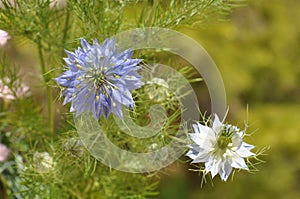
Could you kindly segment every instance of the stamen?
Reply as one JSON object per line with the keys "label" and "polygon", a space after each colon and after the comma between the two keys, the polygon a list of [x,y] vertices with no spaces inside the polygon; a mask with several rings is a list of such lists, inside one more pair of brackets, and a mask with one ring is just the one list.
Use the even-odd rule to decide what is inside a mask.
{"label": "stamen", "polygon": [[83,68],[84,67],[80,66],[77,62],[76,65],[77,68],[82,70]]}
{"label": "stamen", "polygon": [[116,74],[113,74],[113,77],[116,78],[120,78],[120,76]]}

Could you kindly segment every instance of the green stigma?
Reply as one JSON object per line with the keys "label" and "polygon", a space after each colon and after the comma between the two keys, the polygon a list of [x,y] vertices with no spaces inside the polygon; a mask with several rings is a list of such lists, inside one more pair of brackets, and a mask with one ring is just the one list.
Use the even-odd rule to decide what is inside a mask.
{"label": "green stigma", "polygon": [[232,137],[234,132],[235,134],[235,130],[229,126],[227,126],[225,125],[221,132],[217,141],[218,146],[220,149],[224,149],[228,147],[227,146],[231,143],[232,143]]}
{"label": "green stigma", "polygon": [[92,76],[94,83],[94,84],[97,88],[101,87],[102,84],[105,83],[105,77],[103,73],[98,71],[97,71],[93,73]]}
{"label": "green stigma", "polygon": [[220,135],[217,142],[218,143],[218,147],[222,149],[225,149],[228,145],[228,144],[232,142],[231,140],[232,136],[228,136]]}

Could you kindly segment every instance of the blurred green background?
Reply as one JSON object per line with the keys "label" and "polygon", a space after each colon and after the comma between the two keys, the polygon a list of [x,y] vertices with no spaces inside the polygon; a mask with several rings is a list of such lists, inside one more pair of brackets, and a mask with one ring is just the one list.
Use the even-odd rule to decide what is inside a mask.
{"label": "blurred green background", "polygon": [[213,198],[231,199],[236,198],[253,198],[257,199],[274,198],[300,199],[300,85],[300,0],[256,0],[250,1],[246,6],[235,9],[231,16],[231,21],[210,25],[200,30],[184,29],[181,30],[197,39],[209,53],[216,63],[222,75],[225,84],[229,107],[230,107],[228,121],[243,127],[243,121],[246,116],[246,108],[249,104],[249,117],[250,131],[256,131],[247,141],[259,148],[269,145],[270,149],[266,152],[267,156],[261,158],[267,162],[258,166],[259,171],[252,174],[243,171],[235,173],[234,180],[226,183],[220,182],[218,175],[214,180],[213,185],[209,182],[201,188],[201,177],[193,172],[186,171],[190,165],[175,165],[174,171],[162,181],[160,189],[161,193],[159,198],[164,199],[170,198],[175,199],[189,198],[193,199],[202,198],[208,199]]}

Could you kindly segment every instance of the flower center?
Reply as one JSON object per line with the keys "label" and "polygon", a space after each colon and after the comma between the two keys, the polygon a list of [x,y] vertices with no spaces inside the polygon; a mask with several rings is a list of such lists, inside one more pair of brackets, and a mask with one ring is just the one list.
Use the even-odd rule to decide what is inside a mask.
{"label": "flower center", "polygon": [[91,77],[93,79],[94,85],[97,89],[98,88],[102,86],[105,82],[105,77],[103,73],[104,72],[97,71],[93,71]]}
{"label": "flower center", "polygon": [[238,132],[240,130],[236,127],[228,124],[225,124],[218,138],[217,142],[218,146],[220,149],[224,149],[228,147],[227,146],[231,143],[232,143],[232,138],[234,133]]}
{"label": "flower center", "polygon": [[219,148],[221,149],[225,149],[231,141],[232,136],[225,135],[221,134],[218,139],[217,141],[218,145]]}

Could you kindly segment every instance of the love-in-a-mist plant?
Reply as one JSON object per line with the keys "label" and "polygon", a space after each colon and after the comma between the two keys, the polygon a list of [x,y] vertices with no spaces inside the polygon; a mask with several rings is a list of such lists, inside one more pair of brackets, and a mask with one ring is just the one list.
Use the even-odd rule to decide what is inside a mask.
{"label": "love-in-a-mist plant", "polygon": [[210,173],[213,179],[218,173],[223,181],[227,181],[227,180],[233,169],[240,169],[249,171],[249,166],[245,163],[249,163],[249,158],[258,156],[254,152],[250,151],[255,147],[243,141],[243,138],[245,134],[245,130],[241,130],[237,127],[230,124],[223,124],[220,120],[217,114],[214,115],[214,120],[206,122],[205,124],[212,123],[211,127],[206,125],[201,124],[197,122],[193,125],[193,129],[194,133],[189,134],[193,143],[189,145],[190,149],[186,155],[192,159],[192,164],[200,163],[204,163],[204,167],[200,170],[206,175],[206,174]]}
{"label": "love-in-a-mist plant", "polygon": [[[152,53],[128,49],[122,50],[115,46],[113,36],[122,31],[142,27],[158,27],[174,29],[187,27],[197,29],[210,23],[225,19],[232,8],[238,5],[242,1],[205,0],[201,1],[177,0],[164,1],[160,0],[72,0],[66,1],[60,0],[0,0],[0,58],[1,96],[5,96],[8,88],[14,100],[0,100],[0,133],[1,143],[0,184],[4,186],[1,198],[97,198],[144,198],[158,196],[157,186],[161,176],[159,171],[144,174],[123,172],[107,167],[94,158],[85,147],[78,137],[73,119],[83,113],[91,113],[101,126],[106,136],[122,149],[137,152],[148,152],[163,147],[167,143],[171,142],[179,128],[180,112],[180,101],[169,88],[171,81],[154,77],[144,82],[141,76],[142,70],[147,70],[147,63],[158,61],[168,63],[168,57],[158,58]],[[232,168],[248,170],[247,158],[253,155],[252,147],[242,140],[244,133],[236,128],[222,123],[215,119],[215,125],[209,127],[201,124],[196,124],[190,138],[195,142],[188,146],[183,141],[183,147],[190,148],[188,155],[196,163],[205,164],[204,175],[211,173],[213,178],[218,172],[223,180],[227,180]],[[134,122],[139,125],[149,125],[148,108],[154,104],[161,104],[165,109],[167,119],[161,131],[151,138],[141,140],[122,132],[114,120],[114,115],[122,120],[123,116],[122,107],[127,107]],[[171,65],[191,82],[198,82],[199,77],[193,73],[192,67],[175,61]],[[23,85],[30,86],[30,94],[19,95]],[[176,76],[172,76],[172,81],[176,81]],[[183,130],[189,131],[189,126]]]}
{"label": "love-in-a-mist plant", "polygon": [[99,44],[96,39],[91,46],[85,39],[81,39],[81,46],[74,52],[67,52],[68,56],[65,60],[68,66],[68,70],[55,79],[60,85],[65,87],[63,94],[65,97],[64,104],[71,102],[71,112],[76,112],[76,116],[77,116],[84,112],[92,112],[95,118],[99,119],[101,115],[108,117],[110,111],[122,119],[122,105],[133,108],[134,102],[131,95],[130,90],[136,89],[142,86],[141,77],[136,71],[141,67],[137,65],[143,60],[139,59],[132,59],[132,51],[129,49],[120,53],[116,47],[113,39],[105,40],[103,44]]}

